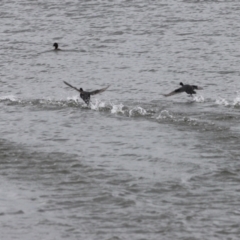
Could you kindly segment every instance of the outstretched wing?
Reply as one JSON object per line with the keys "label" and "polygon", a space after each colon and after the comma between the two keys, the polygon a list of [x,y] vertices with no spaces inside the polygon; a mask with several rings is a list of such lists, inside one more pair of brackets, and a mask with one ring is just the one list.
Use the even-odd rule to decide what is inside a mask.
{"label": "outstretched wing", "polygon": [[108,89],[110,86],[111,85],[108,86],[105,88],[97,90],[90,92],[89,91],[90,95],[93,95],[101,93]]}
{"label": "outstretched wing", "polygon": [[177,93],[181,93],[185,91],[184,90],[182,86],[181,88],[179,88],[173,91],[168,94],[164,94],[165,97],[171,96],[177,94]]}
{"label": "outstretched wing", "polygon": [[66,85],[78,91],[79,93],[80,91],[80,90],[68,83],[64,81],[63,81]]}
{"label": "outstretched wing", "polygon": [[203,88],[195,85],[191,85],[193,89],[202,90],[203,90]]}

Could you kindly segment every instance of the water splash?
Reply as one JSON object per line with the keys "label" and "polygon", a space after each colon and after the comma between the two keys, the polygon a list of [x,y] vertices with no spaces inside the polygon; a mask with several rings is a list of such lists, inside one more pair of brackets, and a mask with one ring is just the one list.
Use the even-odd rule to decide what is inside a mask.
{"label": "water splash", "polygon": [[237,96],[233,101],[233,106],[235,107],[239,107],[240,105],[240,96]]}
{"label": "water splash", "polygon": [[70,101],[79,102],[79,96],[77,95],[71,97],[67,97],[67,100]]}
{"label": "water splash", "polygon": [[173,119],[173,115],[170,114],[168,110],[163,110],[159,113],[161,114],[157,117],[155,118],[158,119]]}
{"label": "water splash", "polygon": [[227,105],[229,105],[228,101],[222,98],[218,99],[217,99],[215,103],[219,105],[229,106]]}
{"label": "water splash", "polygon": [[97,110],[95,111],[102,109],[102,108],[106,108],[107,105],[106,102],[100,101],[102,100],[95,99],[95,101],[91,101],[90,104],[90,108],[93,110]]}
{"label": "water splash", "polygon": [[13,101],[13,102],[18,101],[17,97],[13,95],[6,95],[8,96],[4,96],[0,97],[0,101],[4,101],[8,100]]}
{"label": "water splash", "polygon": [[193,101],[198,102],[204,102],[205,99],[204,98],[202,95],[195,95],[197,96],[193,96]]}
{"label": "water splash", "polygon": [[124,114],[124,109],[123,111],[124,105],[122,104],[118,104],[120,105],[112,105],[111,113],[116,114],[116,113],[120,113]]}
{"label": "water splash", "polygon": [[147,114],[147,112],[144,108],[137,106],[139,107],[136,107],[130,110],[129,112],[129,116],[132,117],[140,115],[143,116]]}

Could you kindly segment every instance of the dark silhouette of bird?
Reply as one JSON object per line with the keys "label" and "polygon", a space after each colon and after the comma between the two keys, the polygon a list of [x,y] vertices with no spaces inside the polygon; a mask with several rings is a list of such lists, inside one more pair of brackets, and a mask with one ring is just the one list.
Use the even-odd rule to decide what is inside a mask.
{"label": "dark silhouette of bird", "polygon": [[180,85],[183,86],[173,91],[168,94],[164,94],[165,97],[171,96],[179,93],[186,92],[186,93],[191,95],[192,97],[192,94],[196,94],[195,90],[200,90],[204,89],[200,87],[195,85],[190,85],[186,84],[186,85],[181,82],[180,81]]}
{"label": "dark silhouette of bird", "polygon": [[74,89],[80,93],[80,96],[87,105],[89,104],[91,95],[93,95],[101,93],[108,89],[110,85],[106,87],[101,89],[88,92],[83,90],[84,89],[80,88],[79,89],[64,81],[65,84],[70,87]]}
{"label": "dark silhouette of bird", "polygon": [[58,48],[58,43],[55,42],[53,45],[53,47],[55,47],[54,51],[55,49],[57,51],[58,50],[62,50]]}

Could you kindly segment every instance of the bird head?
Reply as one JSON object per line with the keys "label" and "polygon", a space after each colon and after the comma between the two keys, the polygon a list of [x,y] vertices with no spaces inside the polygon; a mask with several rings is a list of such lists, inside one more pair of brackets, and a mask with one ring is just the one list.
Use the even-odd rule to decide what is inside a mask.
{"label": "bird head", "polygon": [[56,48],[54,49],[58,49],[58,43],[54,43],[53,46]]}

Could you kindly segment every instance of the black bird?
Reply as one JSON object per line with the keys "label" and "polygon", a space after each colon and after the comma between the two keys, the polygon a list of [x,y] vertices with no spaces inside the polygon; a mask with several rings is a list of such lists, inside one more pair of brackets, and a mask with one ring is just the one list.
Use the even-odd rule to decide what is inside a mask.
{"label": "black bird", "polygon": [[55,47],[54,51],[55,50],[62,50],[58,48],[58,43],[55,42],[53,45],[53,47]]}
{"label": "black bird", "polygon": [[200,87],[195,85],[187,85],[189,84],[184,85],[181,81],[180,84],[182,87],[179,88],[173,91],[168,94],[164,94],[165,97],[171,96],[178,93],[186,92],[186,93],[191,95],[192,97],[192,94],[196,94],[197,93],[193,90],[200,90],[204,89]]}
{"label": "black bird", "polygon": [[78,91],[79,93],[80,91],[80,96],[87,105],[89,104],[90,100],[90,96],[93,95],[98,94],[103,92],[110,87],[108,86],[105,88],[89,92],[85,91],[81,88],[79,89],[64,81],[65,84],[70,87]]}

